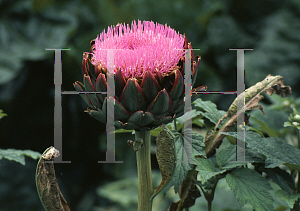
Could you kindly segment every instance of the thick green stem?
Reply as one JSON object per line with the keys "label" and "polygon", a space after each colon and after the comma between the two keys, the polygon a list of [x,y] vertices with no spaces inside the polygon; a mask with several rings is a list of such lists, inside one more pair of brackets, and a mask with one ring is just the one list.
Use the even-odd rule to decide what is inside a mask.
{"label": "thick green stem", "polygon": [[152,179],[151,168],[151,153],[150,155],[151,139],[150,130],[148,131],[135,131],[135,139],[141,138],[143,140],[143,144],[140,149],[136,152],[137,163],[138,179],[138,211],[151,211],[152,207],[152,201],[149,200],[153,191]]}
{"label": "thick green stem", "polygon": [[206,210],[211,211],[211,209],[212,201],[207,201],[208,203],[208,209]]}
{"label": "thick green stem", "polygon": [[205,197],[207,201],[208,205],[208,211],[211,211],[212,209],[212,202],[214,198],[214,195],[217,184],[220,178],[216,179],[216,180],[212,189],[206,192],[206,197]]}

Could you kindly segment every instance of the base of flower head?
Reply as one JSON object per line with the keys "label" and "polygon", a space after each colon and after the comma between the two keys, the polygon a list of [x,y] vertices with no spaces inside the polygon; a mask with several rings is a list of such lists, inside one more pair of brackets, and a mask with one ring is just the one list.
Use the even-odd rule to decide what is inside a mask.
{"label": "base of flower head", "polygon": [[[163,124],[167,124],[173,121],[175,114],[172,118],[171,116],[166,116],[159,119],[155,119],[154,115],[148,112],[146,112],[138,111],[133,114],[125,123],[119,120],[114,121],[114,125],[116,129],[137,130],[150,130],[155,128],[158,127]],[[101,110],[99,111],[94,110],[90,108],[89,108],[86,112],[91,116],[102,123],[106,124],[107,122],[107,115],[102,112]]]}

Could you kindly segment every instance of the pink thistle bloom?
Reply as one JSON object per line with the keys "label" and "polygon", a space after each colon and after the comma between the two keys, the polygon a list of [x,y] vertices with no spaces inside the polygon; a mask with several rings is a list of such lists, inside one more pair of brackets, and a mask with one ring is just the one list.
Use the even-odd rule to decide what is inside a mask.
{"label": "pink thistle bloom", "polygon": [[131,77],[138,78],[143,77],[146,71],[156,74],[159,70],[162,74],[169,73],[169,69],[173,69],[184,54],[183,48],[184,36],[178,33],[173,29],[168,26],[152,22],[153,21],[142,21],[138,20],[138,22],[134,21],[131,23],[131,27],[127,24],[119,24],[115,26],[108,27],[107,32],[104,31],[96,38],[92,56],[92,63],[96,66],[100,65],[107,69],[107,49],[114,49],[114,71],[120,68],[126,79]]}
{"label": "pink thistle bloom", "polygon": [[[107,32],[103,31],[96,39],[91,42],[91,48],[90,53],[84,53],[82,63],[83,83],[78,81],[73,85],[78,92],[107,92],[107,77],[108,65],[107,57],[108,49],[114,50],[113,58],[114,60],[115,87],[114,108],[115,127],[130,130],[148,130],[170,122],[176,117],[180,117],[184,111],[184,97],[185,93],[184,74],[185,59],[184,55],[187,49],[193,50],[186,37],[167,26],[150,21],[138,22],[133,21],[131,25],[119,24],[115,26],[108,27]],[[107,123],[107,102],[113,98],[107,99],[106,94],[92,94],[80,95],[88,105],[88,113],[96,119],[103,123]],[[192,51],[192,55],[191,67],[193,84],[194,84],[200,60],[199,56],[194,57]],[[201,90],[205,87],[199,87]]]}

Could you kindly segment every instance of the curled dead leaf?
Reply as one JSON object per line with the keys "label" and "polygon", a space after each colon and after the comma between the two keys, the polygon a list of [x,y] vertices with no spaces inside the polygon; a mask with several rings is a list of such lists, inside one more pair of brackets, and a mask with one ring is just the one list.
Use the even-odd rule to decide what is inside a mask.
{"label": "curled dead leaf", "polygon": [[[292,93],[291,87],[283,85],[283,77],[279,75],[276,76],[268,75],[264,80],[247,89],[236,98],[229,108],[228,112],[220,119],[216,125],[214,130],[208,135],[205,141],[206,148],[206,152],[207,158],[215,153],[215,149],[219,147],[225,135],[218,133],[221,132],[228,132],[235,126],[237,119],[238,115],[244,115],[245,111],[256,109],[260,109],[264,113],[263,107],[257,103],[264,98],[261,94],[265,92],[270,95],[274,93],[282,97],[286,97]],[[245,107],[237,111],[237,102],[241,102],[241,101],[245,102]],[[226,119],[228,119],[226,123],[222,127],[218,132],[217,130],[218,126]]]}
{"label": "curled dead leaf", "polygon": [[54,157],[58,157],[60,155],[58,150],[51,146],[45,150],[38,163],[36,171],[36,185],[39,197],[43,206],[46,211],[71,211],[67,202],[64,198],[58,186],[55,174],[54,165],[53,161]]}

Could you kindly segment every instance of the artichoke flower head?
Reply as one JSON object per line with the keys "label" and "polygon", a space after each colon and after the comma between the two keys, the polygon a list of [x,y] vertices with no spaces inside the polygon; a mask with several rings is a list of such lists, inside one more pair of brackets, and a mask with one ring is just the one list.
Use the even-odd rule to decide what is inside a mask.
{"label": "artichoke flower head", "polygon": [[[107,75],[108,67],[107,49],[113,49],[114,53],[113,62],[113,68],[115,80],[115,87],[114,124],[116,128],[140,130],[149,130],[170,122],[175,118],[183,115],[184,105],[184,61],[185,49],[192,49],[185,36],[180,34],[168,26],[148,21],[132,21],[131,26],[124,24],[119,24],[115,26],[108,27],[107,32],[103,31],[96,39],[91,41],[91,46],[90,53],[84,53],[82,62],[83,84],[77,81],[74,85],[75,89],[80,92],[107,92]],[[81,95],[88,105],[87,113],[101,122],[106,124],[107,118],[107,98],[105,94],[96,93]],[[200,60],[198,56],[194,58],[192,52],[192,79],[196,78],[196,74]]]}

